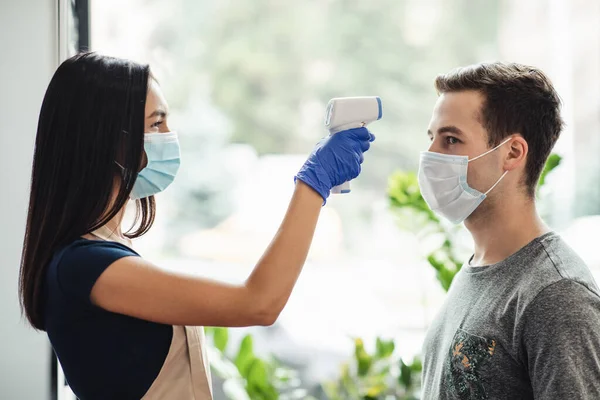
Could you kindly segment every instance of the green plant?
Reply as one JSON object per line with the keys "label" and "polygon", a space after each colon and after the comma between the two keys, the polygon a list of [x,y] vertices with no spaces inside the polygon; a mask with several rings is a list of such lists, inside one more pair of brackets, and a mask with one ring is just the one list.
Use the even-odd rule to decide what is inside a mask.
{"label": "green plant", "polygon": [[370,353],[366,350],[362,339],[356,337],[355,344],[354,357],[347,363],[343,364],[341,376],[335,381],[323,383],[323,387],[328,398],[332,400],[353,400],[357,399],[366,400],[400,399],[404,400],[415,399],[415,391],[419,386],[420,373],[422,368],[421,362],[418,358],[408,365],[399,357],[394,355],[395,345],[393,340],[376,339],[374,352]]}
{"label": "green plant", "polygon": [[456,227],[449,227],[441,223],[438,217],[431,211],[420,193],[417,176],[414,172],[404,172],[400,171],[393,174],[389,179],[388,194],[391,207],[399,217],[399,223],[405,228],[411,230],[421,237],[432,235],[438,235],[443,239],[440,247],[426,255],[426,259],[437,272],[436,276],[442,287],[447,291],[454,277],[461,268],[462,263],[455,254],[453,242],[456,231]]}
{"label": "green plant", "polygon": [[248,334],[242,340],[237,351],[230,357],[227,351],[229,340],[229,336],[227,328],[205,328],[207,336],[212,339],[212,346],[209,346],[212,372],[224,380],[223,391],[230,400],[274,400],[278,399],[285,400],[310,399],[305,390],[301,388],[297,372],[283,365],[273,357],[264,359],[257,356],[254,351],[252,336]]}
{"label": "green plant", "polygon": [[553,170],[561,164],[562,158],[560,155],[554,153],[549,156],[549,157],[540,176],[539,182],[538,185],[538,189],[542,187],[545,184],[547,175]]}

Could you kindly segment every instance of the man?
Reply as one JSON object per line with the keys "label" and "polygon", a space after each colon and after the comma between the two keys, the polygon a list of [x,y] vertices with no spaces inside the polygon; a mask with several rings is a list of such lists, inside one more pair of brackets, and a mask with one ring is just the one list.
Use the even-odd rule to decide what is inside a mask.
{"label": "man", "polygon": [[472,235],[475,246],[474,255],[456,276],[440,313],[430,328],[424,344],[423,399],[562,399],[600,399],[600,292],[586,265],[537,215],[535,200],[536,187],[545,162],[561,132],[560,101],[549,79],[539,69],[517,64],[490,63],[463,68],[437,77],[435,84],[439,95],[428,130],[432,143],[428,151],[421,155],[419,182],[423,196],[433,211],[455,223],[463,222]]}

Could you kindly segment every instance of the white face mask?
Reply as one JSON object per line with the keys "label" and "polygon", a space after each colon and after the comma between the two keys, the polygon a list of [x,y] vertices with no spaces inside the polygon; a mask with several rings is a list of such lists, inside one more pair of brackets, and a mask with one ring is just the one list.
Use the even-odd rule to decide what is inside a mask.
{"label": "white face mask", "polygon": [[467,173],[468,163],[478,159],[494,151],[512,139],[509,138],[494,148],[470,160],[465,156],[449,155],[432,152],[421,152],[418,180],[422,196],[432,211],[455,224],[463,222],[481,203],[509,172],[507,170],[490,189],[484,193],[470,187],[467,182]]}

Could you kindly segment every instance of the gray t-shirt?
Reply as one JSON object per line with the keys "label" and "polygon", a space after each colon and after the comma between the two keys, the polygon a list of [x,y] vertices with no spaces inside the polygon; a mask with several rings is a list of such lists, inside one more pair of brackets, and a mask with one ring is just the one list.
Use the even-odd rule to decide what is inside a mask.
{"label": "gray t-shirt", "polygon": [[600,399],[600,292],[587,266],[555,233],[548,233],[536,239],[500,263],[482,267],[472,267],[465,265],[455,278],[448,293],[446,302],[430,328],[424,343],[423,369],[423,400],[450,399],[468,400],[491,399],[541,399],[545,400]]}

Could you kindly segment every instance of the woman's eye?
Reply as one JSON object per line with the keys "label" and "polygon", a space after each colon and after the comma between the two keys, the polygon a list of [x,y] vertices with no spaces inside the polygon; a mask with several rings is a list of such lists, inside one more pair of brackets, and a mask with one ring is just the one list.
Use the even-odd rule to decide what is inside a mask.
{"label": "woman's eye", "polygon": [[164,122],[161,120],[159,121],[158,121],[152,124],[151,126],[152,128],[157,127],[158,127]]}
{"label": "woman's eye", "polygon": [[454,145],[460,142],[459,141],[457,138],[451,136],[447,136],[446,139],[446,143],[449,145]]}

